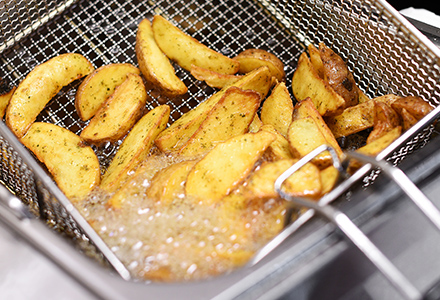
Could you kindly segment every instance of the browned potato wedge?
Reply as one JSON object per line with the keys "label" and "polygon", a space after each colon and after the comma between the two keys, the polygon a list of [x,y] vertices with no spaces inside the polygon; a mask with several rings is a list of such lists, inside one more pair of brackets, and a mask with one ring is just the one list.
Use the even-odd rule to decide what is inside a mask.
{"label": "browned potato wedge", "polygon": [[126,80],[116,88],[114,92],[91,120],[89,124],[83,129],[80,136],[90,143],[99,145],[105,142],[114,142],[125,136],[138,119],[142,116],[147,99],[147,94],[141,76],[134,74],[128,74]]}
{"label": "browned potato wedge", "polygon": [[45,165],[59,187],[70,200],[79,200],[88,195],[100,182],[100,168],[98,159],[91,147],[85,145],[82,139],[72,132],[57,125],[39,122],[35,122],[31,126],[25,136],[21,138],[21,142],[31,151],[35,154],[38,159]]}
{"label": "browned potato wedge", "polygon": [[306,99],[296,104],[294,109],[293,116],[293,120],[297,119],[311,117],[315,121],[316,125],[321,132],[326,141],[326,144],[332,147],[336,152],[339,157],[342,157],[342,151],[332,132],[328,127],[326,123],[314,106],[310,98],[306,98]]}
{"label": "browned potato wedge", "polygon": [[367,144],[382,136],[387,132],[396,127],[401,125],[401,120],[399,116],[395,110],[391,108],[388,104],[380,102],[374,102],[374,124],[373,129],[369,135],[367,139]]}
{"label": "browned potato wedge", "polygon": [[[304,156],[309,153],[316,148],[324,144],[328,144],[327,141],[316,123],[312,117],[307,117],[294,120],[290,125],[287,138],[289,142],[293,156],[296,158],[300,158]],[[315,164],[321,169],[328,167],[332,162],[330,152],[326,151],[315,157],[312,161]]]}
{"label": "browned potato wedge", "polygon": [[404,108],[401,108],[400,112],[399,112],[402,119],[402,124],[404,132],[405,131],[409,129],[413,126],[418,122],[417,118],[416,118],[411,114]]}
{"label": "browned potato wedge", "polygon": [[297,67],[292,78],[292,91],[295,97],[299,101],[306,99],[305,98],[310,97],[318,111],[323,116],[337,115],[341,114],[345,106],[345,100],[331,88],[329,84],[319,77],[310,60],[306,53],[304,51],[300,56]]}
{"label": "browned potato wedge", "polygon": [[[371,156],[376,156],[387,147],[395,140],[401,135],[402,129],[400,126],[398,126],[389,131],[385,134],[379,138],[368,144],[356,150],[359,153]],[[349,164],[347,171],[349,174],[353,174],[356,170],[362,166],[362,163],[356,160],[352,159]]]}
{"label": "browned potato wedge", "polygon": [[238,81],[242,76],[240,75],[223,74],[207,69],[193,65],[191,67],[191,73],[197,80],[204,81],[210,86],[216,88],[223,88],[231,85]]}
{"label": "browned potato wedge", "polygon": [[19,85],[10,100],[6,113],[6,123],[18,138],[23,136],[39,114],[50,100],[65,86],[74,81],[87,75],[92,72],[94,68],[90,61],[80,54],[74,53],[66,53],[50,59],[34,68]]}
{"label": "browned potato wedge", "polygon": [[422,119],[422,118],[434,109],[428,102],[424,101],[421,97],[413,96],[409,96],[398,99],[391,104],[392,108],[398,112],[399,113],[400,112],[402,108],[404,108],[412,115],[418,120]]}
{"label": "browned potato wedge", "polygon": [[[261,165],[259,169],[252,173],[252,174],[247,181],[246,191],[251,193],[254,197],[265,198],[277,198],[279,197],[274,188],[274,184],[277,178],[285,171],[294,164],[298,160],[292,159],[284,159],[273,162],[266,162]],[[286,180],[283,185],[283,190],[295,197],[303,197],[316,198],[320,196],[322,188],[321,182],[320,171],[313,163],[308,163],[305,165]]]}
{"label": "browned potato wedge", "polygon": [[261,113],[261,121],[265,124],[269,124],[274,126],[276,130],[280,132],[283,136],[287,136],[288,127],[292,121],[292,117],[294,106],[288,90],[284,82],[280,82],[280,83],[276,85],[272,91],[271,95],[265,100],[262,106]]}
{"label": "browned potato wedge", "polygon": [[178,163],[173,164],[166,168],[159,171],[154,177],[151,182],[150,186],[147,191],[147,195],[148,197],[157,201],[161,201],[163,204],[167,205],[171,203],[180,195],[184,195],[184,184],[187,178],[190,171],[193,167],[197,161],[183,161]]}
{"label": "browned potato wedge", "polygon": [[139,120],[126,137],[122,143],[102,178],[101,188],[107,191],[111,192],[117,189],[126,179],[128,175],[127,173],[135,169],[138,165],[148,154],[157,136],[166,126],[169,118],[170,108],[166,105],[161,105],[150,111]]}
{"label": "browned potato wedge", "polygon": [[374,124],[374,102],[381,102],[386,103],[389,105],[401,97],[394,95],[390,94],[375,98],[370,101],[363,102],[355,106],[350,107],[344,110],[344,112],[340,115],[332,117],[328,117],[325,119],[328,126],[336,138],[353,134],[372,127]]}
{"label": "browned potato wedge", "polygon": [[270,161],[274,161],[282,159],[289,159],[294,157],[290,151],[290,147],[289,143],[285,137],[275,129],[274,125],[264,125],[260,128],[271,133],[276,137],[274,141],[270,144],[263,157]]}
{"label": "browned potato wedge", "polygon": [[198,162],[190,172],[187,179],[185,187],[186,194],[189,199],[209,205],[220,202],[219,201],[225,196],[247,176],[253,168],[255,164],[270,144],[274,140],[274,136],[270,133],[265,131],[261,131],[256,133],[248,133],[234,137],[222,143],[216,145],[203,159]]}
{"label": "browned potato wedge", "polygon": [[249,125],[253,120],[261,101],[260,95],[256,92],[249,90],[244,91],[236,87],[230,87],[208,114],[205,119],[197,130],[183,147],[179,151],[179,155],[184,157],[201,155],[211,150],[217,143],[222,142],[234,136],[248,132]]}
{"label": "browned potato wedge", "polygon": [[16,88],[17,87],[14,87],[8,92],[0,95],[0,118],[3,119],[4,115],[5,115],[7,107],[12,96]]}
{"label": "browned potato wedge", "polygon": [[[204,120],[209,112],[218,102],[229,87],[228,86],[216,93],[193,109],[183,115],[159,135],[155,142],[157,146],[161,151],[166,152],[174,151],[180,149],[196,131]],[[248,73],[239,80],[230,86],[238,87],[243,90],[252,90],[258,92],[262,99],[266,96],[270,88],[271,82],[269,69],[266,66]]]}
{"label": "browned potato wedge", "polygon": [[136,47],[135,45],[136,55],[140,69],[146,80],[159,90],[169,97],[173,97],[185,94],[187,91],[186,85],[176,76],[174,68],[167,57],[160,49],[155,40],[152,27],[150,22],[148,19],[144,19],[139,23],[136,39]]}
{"label": "browned potato wedge", "polygon": [[159,47],[165,54],[170,59],[177,62],[180,66],[190,72],[192,64],[194,65],[220,73],[225,74],[234,74],[238,72],[239,68],[239,62],[211,49],[201,43],[192,37],[182,31],[160,15],[155,15],[152,24],[153,31],[155,40]]}
{"label": "browned potato wedge", "polygon": [[75,104],[76,110],[81,120],[86,121],[93,117],[110,95],[114,92],[115,88],[123,82],[129,73],[140,74],[140,70],[136,67],[127,63],[122,64],[111,64],[100,67],[91,73],[86,77],[78,88],[75,99]]}
{"label": "browned potato wedge", "polygon": [[247,73],[262,66],[266,66],[269,68],[272,75],[274,77],[280,82],[285,80],[285,76],[284,65],[282,61],[277,57],[273,54],[261,49],[248,49],[239,53],[234,59],[238,61],[240,65],[239,72],[242,73]]}
{"label": "browned potato wedge", "polygon": [[349,70],[344,60],[337,54],[331,49],[321,42],[319,45],[319,50],[321,58],[323,65],[323,69],[324,79],[333,89],[337,93],[344,99],[345,103],[345,108],[359,104],[359,98],[358,89],[356,83],[352,74]]}

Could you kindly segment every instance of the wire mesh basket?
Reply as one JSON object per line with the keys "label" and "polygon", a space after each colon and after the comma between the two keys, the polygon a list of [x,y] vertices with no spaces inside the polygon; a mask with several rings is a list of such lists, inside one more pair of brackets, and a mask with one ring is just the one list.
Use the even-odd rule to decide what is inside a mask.
{"label": "wire mesh basket", "polygon": [[[323,42],[344,58],[362,90],[371,98],[391,93],[404,96],[411,95],[420,96],[437,108],[440,101],[440,51],[431,44],[384,1],[360,0],[234,1],[219,0],[215,1],[184,0],[180,1],[124,1],[120,0],[102,1],[4,1],[0,2],[0,57],[2,61],[0,75],[15,86],[37,65],[56,55],[68,52],[76,52],[85,56],[97,67],[111,63],[130,63],[136,65],[135,42],[137,27],[142,19],[161,14],[184,31],[213,49],[231,57],[246,49],[257,48],[267,50],[281,59],[285,65],[286,83],[289,87],[300,54],[306,50],[308,44]],[[24,148],[4,124],[0,124],[1,166],[1,182],[28,204],[35,215],[43,219],[52,227],[76,241],[80,249],[102,259],[102,254],[109,260],[110,251],[57,188],[45,171]],[[170,123],[214,93],[214,89],[195,79],[175,64],[177,74],[188,87],[188,94],[171,100],[150,91],[151,100],[147,105],[148,110],[165,103],[171,106]],[[74,101],[76,90],[80,82],[76,81],[62,90],[46,107],[36,120],[57,124],[78,134],[88,123],[80,120],[75,110]],[[383,156],[395,165],[429,141],[437,113],[428,118],[423,119],[414,130],[407,132],[386,150]],[[118,144],[109,144],[104,147],[95,149],[104,168],[117,148]],[[124,268],[113,260],[113,256],[109,262],[124,275]]]}

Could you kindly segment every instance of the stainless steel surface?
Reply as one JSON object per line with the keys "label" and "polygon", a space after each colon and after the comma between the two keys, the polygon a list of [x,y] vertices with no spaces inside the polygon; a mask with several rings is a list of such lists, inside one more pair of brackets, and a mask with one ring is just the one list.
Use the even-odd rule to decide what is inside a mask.
{"label": "stainless steel surface", "polygon": [[[135,64],[134,43],[137,25],[141,19],[159,12],[202,42],[223,53],[232,56],[247,48],[263,48],[277,55],[286,64],[287,84],[289,84],[299,55],[309,43],[325,42],[346,60],[361,88],[371,97],[392,93],[404,95],[418,94],[436,106],[440,103],[440,70],[439,63],[440,51],[384,1],[337,1],[321,2],[304,0],[300,1],[255,2],[215,1],[156,2],[136,1],[79,1],[48,23],[41,22],[38,30],[26,30],[32,22],[23,22],[12,30],[17,37],[13,44],[3,41],[1,57],[0,76],[7,78],[15,85],[36,65],[57,54],[74,51],[87,56],[96,67],[112,62],[127,62]],[[50,227],[76,240],[78,248],[92,256],[101,256],[105,247],[80,216],[43,170],[2,123],[0,127],[2,153],[1,180],[28,205],[33,213],[46,220]],[[182,295],[198,289],[200,298],[219,296],[220,298],[245,297],[260,289],[256,284],[268,286],[288,272],[281,264],[285,262],[301,261],[299,254],[303,255],[328,233],[321,229],[319,222],[306,227],[310,234],[306,238],[299,233],[294,242],[290,240],[257,264],[207,282],[170,285],[149,285],[109,279],[110,284],[134,298],[146,293],[159,297]],[[72,104],[78,82],[66,88],[51,101],[44,112],[38,117],[40,121],[56,123],[77,133],[87,124],[78,120]],[[431,124],[437,113],[425,119],[394,143],[382,157],[396,164],[415,151],[428,143],[432,130]],[[189,94],[179,99],[164,99],[151,94],[150,108],[165,102],[172,107],[171,122],[215,91],[198,81],[176,66],[177,73],[189,87]],[[111,144],[103,149],[96,149],[103,164],[111,158],[116,148]],[[4,13],[8,8],[3,0],[0,7],[0,19],[4,28],[9,16]],[[60,259],[70,259],[61,255]]]}

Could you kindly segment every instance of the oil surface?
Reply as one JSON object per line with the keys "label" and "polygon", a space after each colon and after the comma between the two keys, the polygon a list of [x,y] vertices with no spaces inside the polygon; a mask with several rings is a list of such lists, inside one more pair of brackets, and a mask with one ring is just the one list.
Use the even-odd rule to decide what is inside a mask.
{"label": "oil surface", "polygon": [[227,201],[208,206],[188,199],[183,193],[178,193],[172,202],[163,203],[146,197],[152,179],[156,172],[176,162],[174,158],[161,155],[153,155],[142,165],[142,172],[135,173],[126,185],[127,192],[119,209],[108,205],[108,200],[113,196],[98,190],[82,203],[80,209],[86,218],[109,246],[127,267],[134,277],[142,280],[181,281],[202,279],[228,272],[246,263],[253,254],[281,230],[285,210],[283,201],[271,199],[254,200],[238,207],[234,201]]}

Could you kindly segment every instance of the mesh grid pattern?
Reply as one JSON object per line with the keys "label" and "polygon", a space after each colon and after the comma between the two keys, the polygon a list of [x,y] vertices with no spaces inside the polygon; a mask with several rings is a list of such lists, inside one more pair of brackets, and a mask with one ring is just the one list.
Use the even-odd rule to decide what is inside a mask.
{"label": "mesh grid pattern", "polygon": [[[0,1],[0,60],[0,75],[16,85],[37,65],[58,54],[77,51],[86,57],[97,67],[111,63],[137,63],[134,47],[137,27],[141,20],[160,13],[180,28],[211,48],[231,57],[246,49],[261,48],[277,55],[285,64],[287,87],[290,83],[299,56],[309,43],[324,42],[342,56],[347,62],[362,90],[372,97],[390,93],[405,95],[419,95],[436,106],[440,101],[440,67],[436,63],[438,59],[396,22],[391,15],[375,2],[370,0],[303,0],[266,2],[216,0],[210,1],[187,0],[183,1],[135,1],[112,0],[77,1],[72,4],[68,1],[60,4],[55,1]],[[32,174],[20,167],[19,158],[4,139],[0,139],[1,151],[1,180],[17,193],[29,193],[23,196],[37,210],[35,186]],[[149,109],[165,103],[171,106],[170,123],[215,92],[215,90],[196,80],[175,64],[176,73],[188,87],[188,94],[174,99],[166,99],[150,91]],[[79,133],[88,123],[80,121],[75,111],[74,99],[79,80],[66,87],[53,99],[39,116],[38,121],[51,122]],[[87,244],[88,239],[75,224],[49,192],[43,188],[43,197],[46,203],[45,212],[48,222],[58,229],[66,231]],[[424,145],[430,132],[428,128],[424,133],[396,151],[390,159],[395,163],[405,158],[407,154]],[[108,145],[102,149],[95,149],[101,161],[105,161],[114,153],[116,145]],[[70,7],[61,14],[56,14],[63,11],[66,6]]]}

